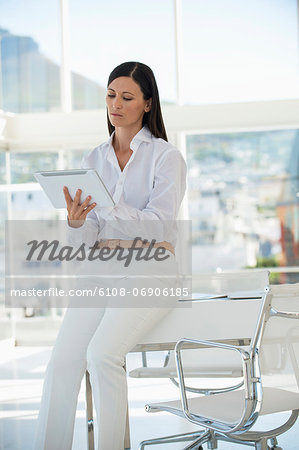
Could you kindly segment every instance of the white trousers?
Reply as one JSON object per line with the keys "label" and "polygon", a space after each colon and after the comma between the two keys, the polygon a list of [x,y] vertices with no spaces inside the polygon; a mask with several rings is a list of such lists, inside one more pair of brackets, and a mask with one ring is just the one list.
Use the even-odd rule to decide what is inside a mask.
{"label": "white trousers", "polygon": [[69,308],[66,313],[47,368],[44,384],[35,444],[35,450],[71,450],[77,402],[81,381],[86,369],[89,370],[97,419],[98,433],[98,450],[123,450],[126,420],[127,396],[127,387],[126,374],[124,370],[125,356],[151,327],[170,310],[162,308]]}
{"label": "white trousers", "polygon": [[81,308],[74,307],[75,301],[67,310],[53,350],[46,372],[35,440],[35,450],[71,450],[78,394],[85,369],[89,369],[97,420],[97,433],[98,439],[97,450],[123,450],[126,420],[127,404],[127,385],[126,374],[124,370],[125,356],[155,324],[170,311],[169,306],[155,307],[91,307]]}

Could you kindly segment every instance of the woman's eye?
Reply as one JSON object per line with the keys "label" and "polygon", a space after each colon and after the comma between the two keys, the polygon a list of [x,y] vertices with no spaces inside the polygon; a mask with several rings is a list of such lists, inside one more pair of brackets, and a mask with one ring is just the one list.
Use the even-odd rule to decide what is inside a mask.
{"label": "woman's eye", "polygon": [[133,99],[131,98],[122,98],[126,101],[131,101]]}
{"label": "woman's eye", "polygon": [[116,96],[112,94],[107,94],[107,98],[108,97],[112,98]]}

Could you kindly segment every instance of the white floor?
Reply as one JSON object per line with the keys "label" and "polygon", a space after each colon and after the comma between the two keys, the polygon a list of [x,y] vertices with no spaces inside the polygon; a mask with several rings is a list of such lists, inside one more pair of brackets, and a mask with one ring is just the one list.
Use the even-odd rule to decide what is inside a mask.
{"label": "white floor", "polygon": [[[31,450],[39,405],[45,368],[51,352],[51,347],[17,347],[8,349],[1,349],[0,360],[0,450]],[[197,428],[184,420],[165,413],[149,414],[144,411],[144,403],[177,398],[177,389],[169,380],[141,380],[128,378],[129,390],[130,423],[131,433],[131,450],[137,450],[139,442],[145,439],[182,432],[195,430]],[[85,416],[85,383],[82,383],[78,404],[73,445],[73,450],[87,450]],[[285,450],[299,450],[299,422],[284,435],[279,438],[279,445]],[[288,415],[284,414],[274,416],[261,419],[259,428],[271,428],[280,423]],[[130,354],[127,363],[128,369],[139,366],[141,362],[140,355]],[[145,448],[178,450],[183,448],[185,444],[168,444]],[[218,449],[245,449],[249,447],[220,442]],[[157,362],[157,354],[152,354],[151,358]],[[50,449],[54,450],[65,450],[63,449]]]}

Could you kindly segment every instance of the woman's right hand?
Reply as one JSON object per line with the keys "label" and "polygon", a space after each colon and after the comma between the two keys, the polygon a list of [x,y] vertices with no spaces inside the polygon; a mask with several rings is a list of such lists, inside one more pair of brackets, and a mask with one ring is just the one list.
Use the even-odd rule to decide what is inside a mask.
{"label": "woman's right hand", "polygon": [[88,196],[82,204],[79,204],[82,191],[81,189],[78,189],[73,200],[72,199],[66,186],[64,186],[63,190],[67,206],[68,216],[68,222],[70,226],[74,228],[78,228],[82,226],[86,219],[87,214],[96,206],[96,203],[92,203],[89,207],[88,205],[91,199],[91,196]]}

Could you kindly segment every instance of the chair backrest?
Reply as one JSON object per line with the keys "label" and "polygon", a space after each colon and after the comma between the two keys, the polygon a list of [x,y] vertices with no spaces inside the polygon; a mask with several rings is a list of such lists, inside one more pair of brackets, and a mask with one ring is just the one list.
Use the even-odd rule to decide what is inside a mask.
{"label": "chair backrest", "polygon": [[[270,291],[265,297],[261,310],[260,316],[251,348],[254,365],[254,376],[261,379],[262,389],[261,393],[257,392],[257,396],[261,395],[259,408],[264,412],[271,412],[295,409],[299,409],[299,284],[280,285],[270,286]],[[275,405],[275,401],[281,404]]]}

